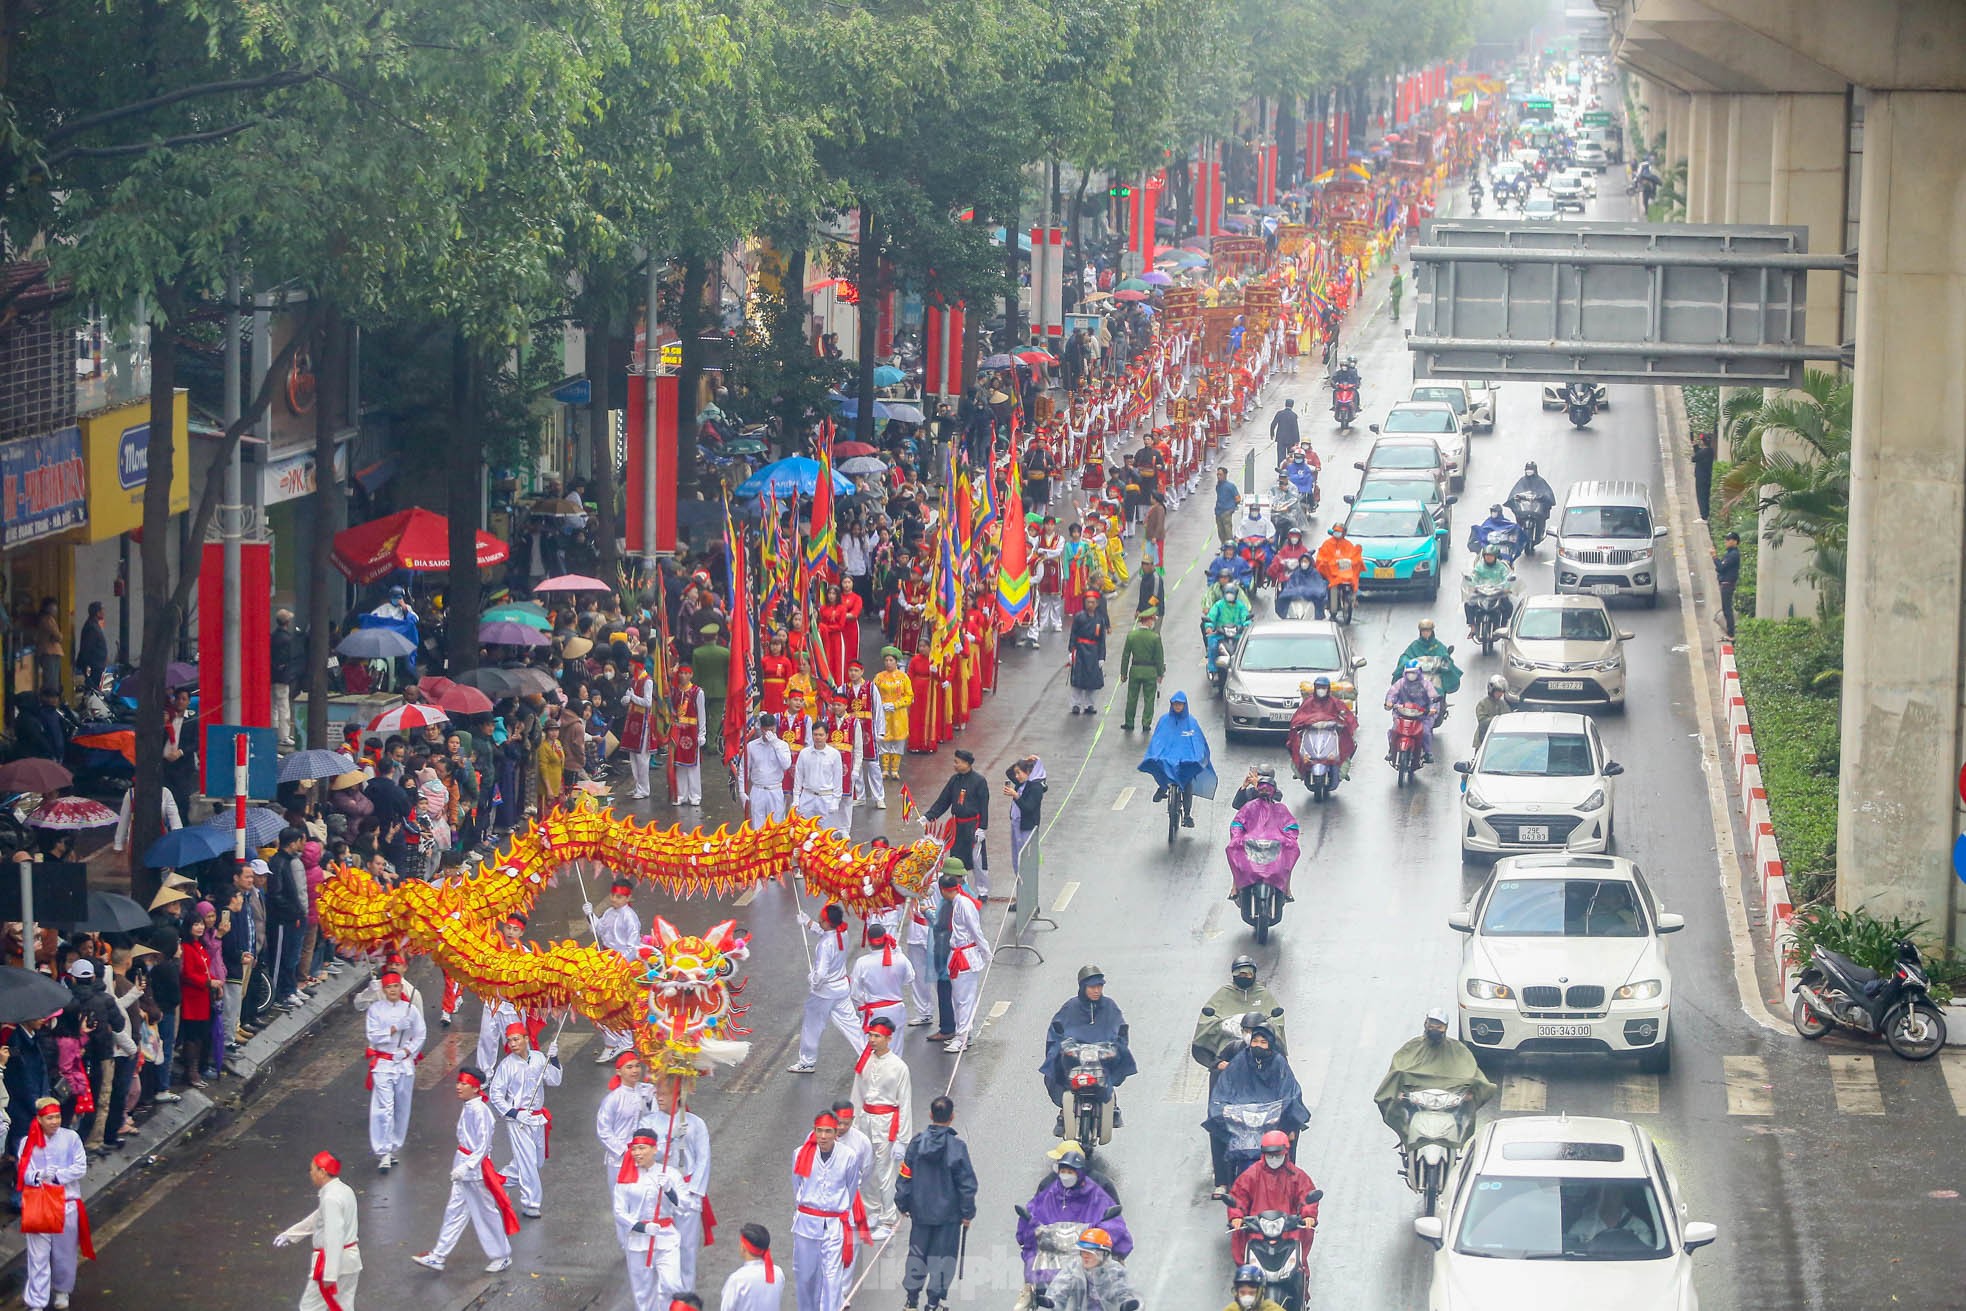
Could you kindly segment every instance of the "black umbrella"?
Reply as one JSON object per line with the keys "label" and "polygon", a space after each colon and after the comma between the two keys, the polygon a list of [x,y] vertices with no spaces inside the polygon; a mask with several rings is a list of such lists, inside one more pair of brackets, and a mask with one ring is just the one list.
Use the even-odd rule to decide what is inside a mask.
{"label": "black umbrella", "polygon": [[515,671],[482,667],[459,675],[454,681],[459,684],[475,688],[494,699],[526,695],[526,688],[515,675]]}
{"label": "black umbrella", "polygon": [[83,920],[70,924],[54,922],[55,926],[71,932],[110,933],[126,933],[149,927],[152,922],[146,910],[131,898],[118,894],[90,890],[87,895],[87,912]]}
{"label": "black umbrella", "polygon": [[10,966],[0,966],[0,1024],[12,1024],[24,1021],[44,1019],[66,1007],[72,998],[70,990],[41,972]]}

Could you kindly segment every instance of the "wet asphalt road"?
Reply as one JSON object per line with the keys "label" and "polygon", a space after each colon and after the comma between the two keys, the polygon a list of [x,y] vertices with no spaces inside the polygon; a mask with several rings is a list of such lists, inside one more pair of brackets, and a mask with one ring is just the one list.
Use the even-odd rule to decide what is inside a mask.
{"label": "wet asphalt road", "polygon": [[[1461,633],[1451,578],[1440,602],[1368,602],[1358,612],[1364,742],[1353,779],[1323,808],[1293,789],[1306,849],[1285,924],[1259,949],[1225,898],[1228,792],[1250,763],[1284,760],[1280,743],[1226,743],[1200,675],[1198,599],[1213,537],[1208,511],[1191,501],[1174,515],[1169,541],[1171,690],[1186,687],[1208,728],[1225,791],[1171,847],[1138,760],[1145,734],[1124,734],[1112,683],[1095,721],[1067,715],[1062,640],[1007,654],[999,690],[963,737],[993,780],[1016,754],[1040,754],[1052,778],[1043,837],[1043,903],[1060,925],[1031,937],[1043,956],[1003,952],[985,983],[979,1041],[960,1062],[936,1049],[911,1051],[918,1123],[931,1096],[949,1089],[983,1181],[959,1302],[1007,1308],[1020,1279],[1010,1207],[1036,1183],[1053,1116],[1035,1073],[1046,1023],[1083,962],[1097,961],[1130,1019],[1141,1072],[1122,1091],[1128,1120],[1105,1157],[1139,1244],[1129,1268],[1147,1307],[1213,1308],[1226,1301],[1227,1243],[1208,1191],[1204,1077],[1185,1052],[1196,1009],[1239,952],[1250,950],[1289,1009],[1295,1067],[1314,1113],[1299,1156],[1327,1194],[1313,1262],[1313,1304],[1367,1308],[1425,1307],[1430,1255],[1409,1229],[1417,1209],[1369,1098],[1390,1054],[1432,1005],[1449,1005],[1461,939],[1444,925],[1487,873],[1457,860],[1455,758],[1466,754],[1477,690],[1501,661],[1459,644],[1467,686],[1418,786],[1400,790],[1380,758],[1379,692],[1420,616],[1437,612],[1444,636]],[[1630,713],[1598,717],[1610,752],[1627,766],[1618,796],[1618,852],[1637,860],[1688,928],[1673,941],[1675,1069],[1659,1079],[1595,1062],[1512,1066],[1502,1110],[1622,1115],[1646,1125],[1678,1175],[1693,1218],[1717,1222],[1721,1241],[1694,1258],[1704,1308],[1966,1307],[1951,1246],[1962,1176],[1960,1118],[1939,1062],[1914,1068],[1864,1046],[1805,1043],[1748,1015],[1737,987],[1676,573],[1659,609],[1616,608],[1629,642]],[[359,1029],[350,1010],[289,1057],[259,1100],[174,1158],[154,1186],[97,1229],[102,1258],[82,1275],[76,1307],[123,1306],[132,1297],[212,1311],[254,1311],[299,1295],[304,1257],[270,1248],[272,1234],[311,1208],[304,1162],[321,1146],[342,1154],[362,1204],[364,1307],[620,1308],[628,1304],[591,1120],[606,1083],[584,1024],[568,1030],[544,1220],[526,1222],[512,1273],[484,1277],[468,1235],[443,1276],[408,1263],[433,1240],[444,1199],[455,1112],[447,1075],[475,1042],[476,1003],[456,1031],[440,1031],[422,1073],[404,1165],[382,1178],[368,1165]],[[714,1196],[726,1237],[704,1253],[700,1286],[710,1304],[736,1258],[736,1224],[762,1219],[789,1261],[789,1160],[813,1111],[851,1085],[849,1049],[829,1032],[817,1075],[789,1075],[804,984],[791,891],[772,887],[742,909],[636,901],[694,928],[735,913],[755,937],[749,972],[755,1047],[746,1065],[706,1082],[695,1101],[715,1141]],[[1645,479],[1665,504],[1652,393],[1624,387],[1587,432],[1540,410],[1533,386],[1505,385],[1495,435],[1476,437],[1449,553],[1458,574],[1462,535],[1534,457],[1555,488],[1588,476]],[[1327,467],[1326,523],[1371,437],[1334,432],[1318,378],[1309,370],[1271,390],[1269,407],[1293,395]],[[1400,397],[1411,369],[1382,304],[1383,278],[1371,290],[1378,317],[1345,335],[1362,363],[1369,418]],[[900,1241],[861,1261],[856,1308],[899,1307]],[[569,876],[544,900],[536,928],[577,933],[579,890]],[[916,796],[932,797],[947,767],[947,753],[905,764]],[[1230,449],[1234,469],[1249,448],[1268,472],[1267,407]],[[855,834],[910,837],[892,810],[858,815]],[[1873,1056],[1878,1115],[1868,1111],[1861,1062],[1830,1075],[1830,1056]],[[1548,547],[1525,570],[1531,593],[1550,590]],[[720,789],[703,814],[711,826],[736,814]],[[412,974],[434,1009],[435,973],[420,964]],[[1113,610],[1123,632],[1132,615],[1130,588]],[[1599,203],[1601,216],[1622,217],[1620,196]]]}

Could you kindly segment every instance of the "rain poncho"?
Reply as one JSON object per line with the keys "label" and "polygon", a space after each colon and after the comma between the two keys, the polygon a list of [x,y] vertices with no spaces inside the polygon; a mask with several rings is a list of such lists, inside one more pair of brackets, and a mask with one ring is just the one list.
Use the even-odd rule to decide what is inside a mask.
{"label": "rain poncho", "polygon": [[1040,1187],[1026,1208],[1028,1215],[1019,1219],[1016,1237],[1023,1255],[1026,1282],[1041,1286],[1051,1281],[1061,1268],[1080,1266],[1076,1240],[1085,1227],[1098,1226],[1112,1238],[1114,1255],[1122,1259],[1133,1249],[1133,1241],[1123,1217],[1103,1218],[1116,1201],[1109,1192],[1092,1178],[1082,1175],[1077,1186],[1067,1190],[1055,1174]]}
{"label": "rain poncho", "polygon": [[1076,1259],[1051,1281],[1048,1292],[1055,1311],[1119,1311],[1120,1305],[1134,1297],[1126,1279],[1124,1266],[1116,1260],[1106,1259],[1088,1271]]}
{"label": "rain poncho", "polygon": [[1130,1051],[1126,1022],[1119,1005],[1105,996],[1096,1001],[1086,999],[1082,985],[1079,995],[1064,1003],[1053,1016],[1046,1037],[1044,1059],[1039,1071],[1051,1087],[1061,1087],[1070,1067],[1061,1054],[1065,1041],[1111,1043],[1119,1053],[1104,1064],[1109,1082],[1116,1087],[1137,1071],[1137,1064]]}
{"label": "rain poncho", "polygon": [[1214,797],[1217,782],[1208,744],[1199,721],[1188,709],[1186,692],[1177,692],[1170,699],[1170,709],[1158,719],[1139,770],[1152,776],[1158,785],[1170,789],[1188,788],[1194,795],[1209,798]]}
{"label": "rain poncho", "polygon": [[[1261,1135],[1274,1128],[1293,1133],[1308,1125],[1309,1114],[1298,1083],[1284,1055],[1274,1050],[1259,1054],[1246,1046],[1219,1072],[1209,1097],[1209,1113],[1203,1127],[1223,1141],[1233,1175],[1260,1154]],[[1249,1033],[1274,1034],[1265,1024],[1250,1026]]]}
{"label": "rain poncho", "polygon": [[1452,694],[1459,689],[1463,673],[1453,660],[1450,648],[1436,636],[1425,638],[1417,638],[1403,651],[1395,666],[1402,669],[1409,660],[1422,660],[1424,669],[1429,661],[1438,661],[1437,677],[1440,692],[1444,695]]}
{"label": "rain poncho", "polygon": [[1232,983],[1221,986],[1208,1000],[1197,1019],[1191,1042],[1191,1053],[1198,1062],[1211,1067],[1241,1050],[1244,1044],[1243,1017],[1252,1013],[1263,1016],[1275,1039],[1275,1048],[1280,1053],[1287,1051],[1284,1016],[1272,1012],[1282,1010],[1281,1003],[1260,983],[1243,990]]}
{"label": "rain poncho", "polygon": [[1408,1110],[1400,1099],[1405,1092],[1423,1089],[1455,1090],[1465,1088],[1473,1092],[1476,1106],[1495,1096],[1497,1086],[1481,1071],[1470,1049],[1461,1041],[1444,1037],[1439,1043],[1430,1043],[1423,1034],[1407,1041],[1393,1056],[1388,1069],[1373,1097],[1386,1124],[1403,1137]]}

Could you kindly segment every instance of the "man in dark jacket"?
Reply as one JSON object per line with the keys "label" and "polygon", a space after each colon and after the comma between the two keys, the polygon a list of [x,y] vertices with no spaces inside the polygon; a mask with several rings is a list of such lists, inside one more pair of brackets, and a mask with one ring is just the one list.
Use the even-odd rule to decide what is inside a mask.
{"label": "man in dark jacket", "polygon": [[[948,853],[972,873],[977,867],[975,848],[985,835],[989,819],[989,791],[987,783],[974,769],[974,754],[966,749],[956,749],[953,773],[925,815],[926,821],[933,822],[947,812],[955,823]],[[987,886],[980,892],[987,896]]]}
{"label": "man in dark jacket", "polygon": [[928,1289],[928,1308],[932,1311],[944,1305],[957,1266],[960,1243],[975,1214],[976,1178],[966,1145],[953,1127],[954,1102],[944,1095],[930,1103],[931,1125],[908,1142],[899,1174],[895,1206],[911,1220],[904,1286],[906,1307],[915,1308],[925,1283]]}
{"label": "man in dark jacket", "polygon": [[[123,1012],[98,979],[96,962],[86,957],[79,957],[68,965],[68,981],[72,999],[66,1010],[79,1015],[84,1040],[83,1061],[97,1108],[78,1117],[72,1128],[87,1144],[98,1117],[109,1105],[110,1077],[115,1055],[115,1033],[125,1030],[126,1022]],[[115,1120],[105,1118],[110,1137],[114,1137]]]}
{"label": "man in dark jacket", "polygon": [[45,1019],[29,1019],[15,1026],[7,1042],[3,1076],[9,1121],[7,1151],[16,1155],[19,1143],[33,1125],[36,1099],[50,1095],[52,1073],[56,1068],[56,1051],[52,1028]]}
{"label": "man in dark jacket", "polygon": [[1274,414],[1270,428],[1270,434],[1276,444],[1277,454],[1277,464],[1280,469],[1287,461],[1290,453],[1300,440],[1298,416],[1294,408],[1294,399],[1286,399],[1283,409]]}
{"label": "man in dark jacket", "polygon": [[[249,866],[236,871],[234,887],[241,895],[241,907],[231,915],[229,926],[221,941],[226,978],[225,1012],[231,1035],[243,1039],[245,1030],[256,1017],[243,1014],[243,1001],[248,994],[245,986],[252,970],[257,963],[258,949],[256,939],[260,930],[258,902],[254,887],[255,875]],[[215,1046],[227,1036],[214,1033],[213,1040]]]}
{"label": "man in dark jacket", "polygon": [[271,688],[271,715],[279,746],[291,746],[294,740],[291,693],[301,671],[303,650],[299,635],[294,628],[294,616],[291,610],[282,607],[274,612],[275,626],[269,638],[269,680]]}
{"label": "man in dark jacket", "polygon": [[269,874],[265,894],[274,973],[275,1004],[289,1008],[306,997],[296,997],[300,949],[304,935],[307,900],[305,867],[299,853],[305,835],[301,829],[290,827],[280,831],[277,851],[269,863]]}
{"label": "man in dark jacket", "polygon": [[85,621],[78,634],[74,662],[76,672],[92,692],[98,687],[109,659],[109,649],[105,629],[104,604],[98,600],[90,603]]}
{"label": "man in dark jacket", "polygon": [[364,792],[374,807],[371,824],[377,836],[377,844],[391,865],[401,870],[406,864],[407,847],[403,834],[403,825],[410,815],[413,803],[399,781],[401,766],[394,761],[385,759],[378,768],[377,774],[364,785]]}

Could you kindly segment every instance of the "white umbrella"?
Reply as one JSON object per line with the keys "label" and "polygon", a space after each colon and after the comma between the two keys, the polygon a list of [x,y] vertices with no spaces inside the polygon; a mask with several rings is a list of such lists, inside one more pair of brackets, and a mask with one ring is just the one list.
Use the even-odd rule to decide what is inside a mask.
{"label": "white umbrella", "polygon": [[876,457],[863,455],[850,458],[838,466],[841,472],[851,475],[882,474],[888,470],[888,465]]}

